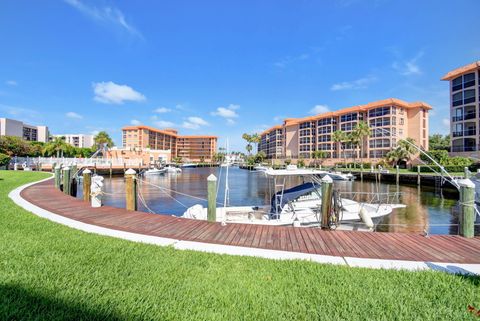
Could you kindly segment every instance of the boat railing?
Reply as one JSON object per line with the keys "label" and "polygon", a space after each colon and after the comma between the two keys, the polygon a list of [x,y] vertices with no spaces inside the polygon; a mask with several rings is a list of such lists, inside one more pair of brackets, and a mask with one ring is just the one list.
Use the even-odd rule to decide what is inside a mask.
{"label": "boat railing", "polygon": [[380,193],[372,192],[348,192],[340,191],[339,194],[340,198],[349,199],[357,202],[361,202],[365,203],[382,205],[383,204],[392,204],[397,203],[401,200],[402,192],[384,192]]}

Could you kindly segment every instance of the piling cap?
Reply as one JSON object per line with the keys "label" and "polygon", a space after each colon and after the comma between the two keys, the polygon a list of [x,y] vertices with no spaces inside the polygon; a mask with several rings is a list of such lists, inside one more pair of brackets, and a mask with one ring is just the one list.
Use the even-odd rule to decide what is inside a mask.
{"label": "piling cap", "polygon": [[322,183],[333,183],[333,179],[328,175],[325,175],[321,180]]}
{"label": "piling cap", "polygon": [[458,185],[461,187],[471,188],[475,188],[475,184],[469,179],[461,179],[457,180]]}
{"label": "piling cap", "polygon": [[211,174],[207,177],[207,181],[217,181],[217,177],[213,174]]}
{"label": "piling cap", "polygon": [[61,169],[65,170],[70,170],[70,167],[68,166],[66,166]]}
{"label": "piling cap", "polygon": [[136,173],[136,171],[134,169],[130,168],[125,172],[125,175],[135,175]]}
{"label": "piling cap", "polygon": [[83,173],[86,174],[91,174],[92,173],[88,168],[84,170]]}

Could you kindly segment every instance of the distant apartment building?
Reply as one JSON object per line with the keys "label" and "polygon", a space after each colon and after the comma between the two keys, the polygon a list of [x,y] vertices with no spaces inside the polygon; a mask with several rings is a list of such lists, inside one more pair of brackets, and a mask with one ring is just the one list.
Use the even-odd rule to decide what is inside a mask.
{"label": "distant apartment building", "polygon": [[185,161],[195,162],[208,161],[212,161],[217,148],[217,136],[211,136],[199,135],[191,136],[179,135],[177,131],[173,129],[157,129],[150,126],[130,126],[122,128],[122,144],[124,149],[141,149],[164,150],[171,150],[171,158],[180,157]]}
{"label": "distant apartment building", "polygon": [[480,141],[479,137],[480,133],[480,119],[479,115],[480,103],[480,60],[468,65],[458,68],[447,73],[442,79],[450,82],[450,123],[451,145],[451,151],[453,155],[467,155],[480,150]]}
{"label": "distant apartment building", "polygon": [[[360,157],[367,161],[378,161],[397,145],[398,140],[409,137],[413,138],[418,146],[428,151],[428,134],[429,122],[428,113],[432,106],[422,102],[407,102],[393,98],[356,106],[303,118],[293,118],[285,119],[283,124],[275,126],[261,133],[261,139],[258,150],[264,151],[269,159],[312,159],[312,152],[319,150],[325,151],[327,156],[324,163],[331,164],[341,161],[344,157],[351,161]],[[333,140],[333,134],[337,129],[349,134],[361,120],[367,122],[372,129],[370,135],[363,145],[363,155],[359,155],[357,147],[347,143],[340,143]]]}
{"label": "distant apartment building", "polygon": [[67,143],[75,147],[84,148],[89,148],[93,146],[94,144],[94,136],[92,135],[78,134],[67,134],[63,135],[54,135],[54,137],[64,137],[66,142]]}
{"label": "distant apartment building", "polygon": [[49,132],[47,126],[35,126],[26,124],[21,121],[11,119],[7,118],[0,118],[0,136],[13,136],[21,138],[30,141],[47,142],[49,138]]}

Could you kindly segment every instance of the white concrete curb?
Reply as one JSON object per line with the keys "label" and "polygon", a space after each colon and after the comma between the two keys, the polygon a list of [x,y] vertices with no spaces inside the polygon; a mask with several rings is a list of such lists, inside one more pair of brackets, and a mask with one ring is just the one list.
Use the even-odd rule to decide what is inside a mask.
{"label": "white concrete curb", "polygon": [[466,264],[392,260],[346,257],[320,255],[296,252],[243,247],[199,242],[185,241],[174,239],[121,231],[102,227],[77,221],[51,212],[43,209],[23,199],[20,194],[22,190],[32,185],[51,179],[51,177],[43,180],[27,184],[19,187],[11,191],[8,196],[12,199],[14,203],[38,216],[85,232],[114,237],[132,241],[164,246],[173,245],[174,248],[180,250],[190,250],[221,254],[258,257],[270,259],[289,260],[297,259],[326,264],[347,265],[353,267],[359,267],[381,269],[399,269],[413,271],[424,270],[429,269],[451,273],[472,274],[476,274],[480,275],[480,264]]}

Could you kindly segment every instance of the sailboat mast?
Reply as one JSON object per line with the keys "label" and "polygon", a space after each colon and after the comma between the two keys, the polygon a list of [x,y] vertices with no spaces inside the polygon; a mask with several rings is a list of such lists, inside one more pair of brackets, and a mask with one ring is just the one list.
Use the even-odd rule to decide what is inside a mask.
{"label": "sailboat mast", "polygon": [[229,141],[227,137],[226,144],[226,155],[225,157],[227,161],[226,171],[225,186],[224,201],[224,205],[225,209],[228,205],[229,201],[229,166],[227,158],[228,157],[229,149]]}

